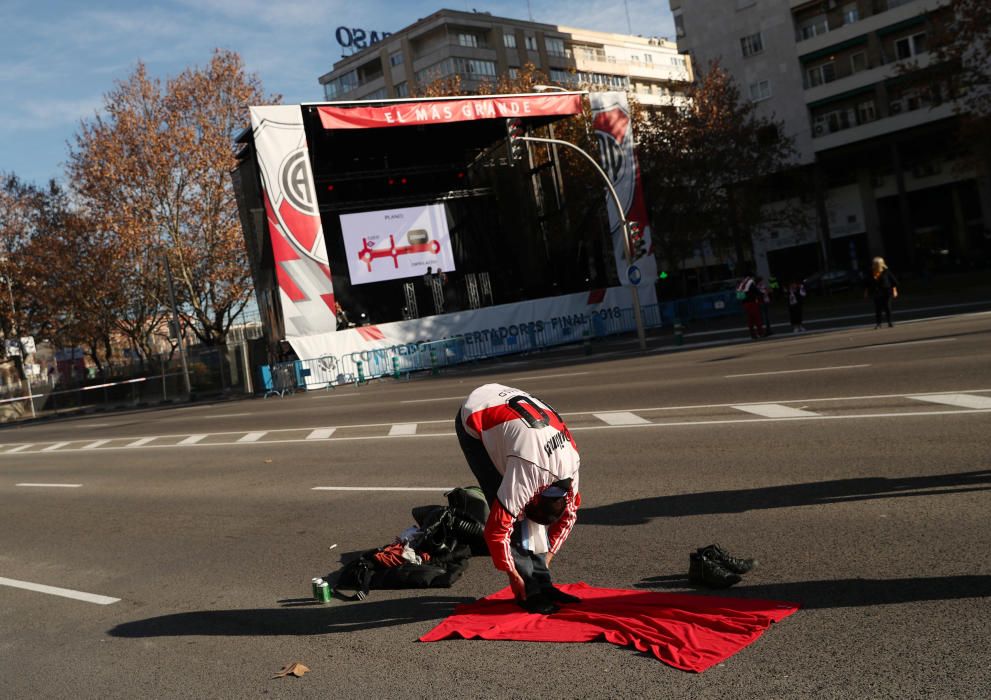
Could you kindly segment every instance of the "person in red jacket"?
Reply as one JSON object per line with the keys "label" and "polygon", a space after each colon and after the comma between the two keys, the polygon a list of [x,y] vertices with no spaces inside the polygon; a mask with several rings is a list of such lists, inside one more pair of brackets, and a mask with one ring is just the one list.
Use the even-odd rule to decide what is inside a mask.
{"label": "person in red jacket", "polygon": [[574,527],[580,502],[579,483],[580,458],[571,434],[559,415],[547,404],[524,391],[498,384],[487,384],[472,391],[456,416],[456,431],[462,451],[490,506],[490,515],[483,531],[495,567],[506,573],[517,602],[527,610],[546,614],[558,610],[557,603],[574,603],[580,600],[553,586],[549,565]]}

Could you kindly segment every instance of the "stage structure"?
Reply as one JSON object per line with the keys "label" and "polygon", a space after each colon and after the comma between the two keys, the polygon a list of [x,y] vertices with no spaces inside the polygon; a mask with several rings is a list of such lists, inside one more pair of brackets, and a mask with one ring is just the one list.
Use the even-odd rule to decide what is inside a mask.
{"label": "stage structure", "polygon": [[[520,119],[528,132],[582,112],[583,92],[563,92],[250,107],[251,127],[240,136],[239,165],[232,174],[263,324],[273,360],[289,356],[287,344],[300,360],[456,337],[507,336],[538,327],[571,324],[630,306],[629,286],[589,290],[588,263],[573,254],[581,242],[549,243],[530,183],[533,172],[508,159],[507,119]],[[655,304],[653,284],[640,286],[642,303]],[[443,314],[419,319],[417,309],[443,309]],[[632,141],[613,129],[622,147]],[[340,324],[339,308],[354,326]],[[629,285],[625,274],[613,275]]]}

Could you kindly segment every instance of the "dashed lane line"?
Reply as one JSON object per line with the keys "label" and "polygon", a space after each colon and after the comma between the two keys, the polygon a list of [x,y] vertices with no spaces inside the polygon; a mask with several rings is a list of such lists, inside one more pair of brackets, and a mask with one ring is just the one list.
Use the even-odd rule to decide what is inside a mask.
{"label": "dashed lane line", "polygon": [[636,425],[649,423],[651,422],[631,412],[609,412],[605,413],[598,413],[592,414],[597,418],[610,426],[619,426]]}
{"label": "dashed lane line", "polygon": [[937,394],[933,395],[925,395],[913,396],[907,397],[915,400],[934,403],[973,409],[986,409],[991,408],[991,398],[987,397],[967,394]]}
{"label": "dashed lane line", "polygon": [[40,584],[0,577],[0,585],[53,595],[101,605],[109,605],[120,601],[122,599]]}
{"label": "dashed lane line", "polygon": [[91,449],[95,449],[112,441],[109,439],[102,439],[94,441],[83,446],[81,449],[87,450]]}
{"label": "dashed lane line", "polygon": [[423,399],[405,400],[400,401],[401,404],[447,401],[457,400],[462,401],[465,399],[464,395],[457,395],[459,396],[447,397],[427,398]]}
{"label": "dashed lane line", "polygon": [[196,435],[191,435],[180,441],[177,445],[192,445],[197,443],[209,436],[205,434],[194,434]]}
{"label": "dashed lane line", "polygon": [[124,447],[140,447],[146,445],[156,439],[156,437],[142,437],[132,442]]}
{"label": "dashed lane line", "polygon": [[732,406],[737,410],[769,418],[782,418],[812,416],[822,415],[817,413],[794,408],[778,404],[741,404]]}
{"label": "dashed lane line", "polygon": [[25,444],[6,451],[2,454],[11,454],[20,452],[28,449],[34,446],[33,444]]}
{"label": "dashed lane line", "polygon": [[443,492],[452,490],[455,487],[385,487],[363,486],[320,486],[316,487],[312,487],[311,490],[318,491],[375,491],[379,492],[388,491],[396,492],[417,491]]}
{"label": "dashed lane line", "polygon": [[308,440],[324,440],[330,438],[335,432],[337,428],[321,428],[312,430],[305,439]]}
{"label": "dashed lane line", "polygon": [[255,432],[250,432],[244,435],[244,436],[237,440],[238,443],[255,442],[259,440],[268,433],[266,431],[259,431]]}
{"label": "dashed lane line", "polygon": [[53,488],[81,488],[82,484],[47,483],[17,483],[16,486],[21,487],[30,487]]}
{"label": "dashed lane line", "polygon": [[41,451],[44,452],[54,451],[59,449],[71,443],[69,442],[58,442],[42,449]]}
{"label": "dashed lane line", "polygon": [[392,437],[403,436],[411,436],[416,434],[417,430],[417,423],[408,423],[406,424],[395,424],[391,425],[388,436]]}

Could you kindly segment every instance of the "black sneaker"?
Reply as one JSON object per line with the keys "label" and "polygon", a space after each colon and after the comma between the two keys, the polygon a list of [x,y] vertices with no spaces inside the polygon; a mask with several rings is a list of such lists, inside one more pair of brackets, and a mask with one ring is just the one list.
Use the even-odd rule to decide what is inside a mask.
{"label": "black sneaker", "polygon": [[714,588],[727,588],[740,581],[740,576],[727,570],[714,561],[696,552],[690,554],[689,581],[694,585],[702,585]]}
{"label": "black sneaker", "polygon": [[560,608],[556,605],[542,592],[531,595],[524,601],[519,604],[526,610],[531,613],[548,615],[557,612]]}
{"label": "black sneaker", "polygon": [[733,573],[738,574],[743,574],[748,572],[758,565],[757,559],[734,557],[724,550],[717,544],[713,544],[697,550],[699,554],[713,561]]}
{"label": "black sneaker", "polygon": [[551,586],[541,590],[541,594],[549,600],[555,603],[577,603],[582,602],[580,598],[565,592],[553,586]]}

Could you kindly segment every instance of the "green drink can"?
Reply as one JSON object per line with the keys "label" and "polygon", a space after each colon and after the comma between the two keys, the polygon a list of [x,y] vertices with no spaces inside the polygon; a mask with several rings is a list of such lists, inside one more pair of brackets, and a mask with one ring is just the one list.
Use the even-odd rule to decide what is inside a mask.
{"label": "green drink can", "polygon": [[318,587],[319,589],[319,594],[317,598],[320,602],[325,603],[330,602],[331,598],[331,593],[328,582],[324,581],[321,581]]}
{"label": "green drink can", "polygon": [[323,583],[323,579],[318,577],[311,579],[312,592],[312,596],[316,599],[320,600],[320,584]]}

